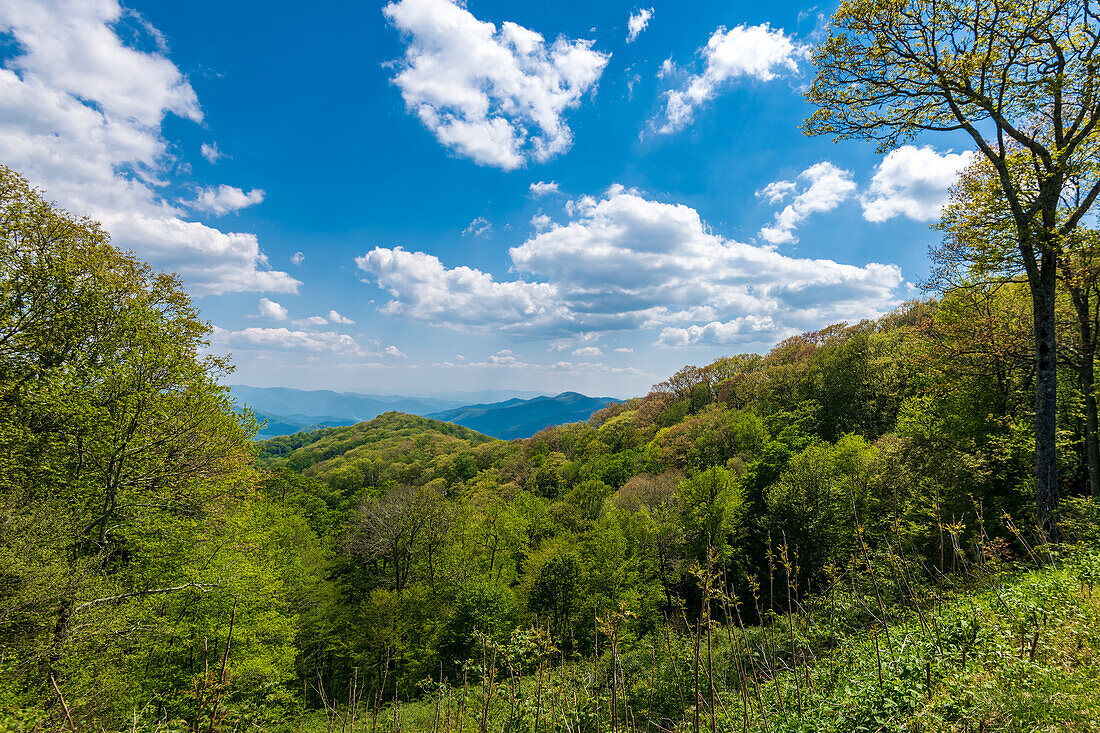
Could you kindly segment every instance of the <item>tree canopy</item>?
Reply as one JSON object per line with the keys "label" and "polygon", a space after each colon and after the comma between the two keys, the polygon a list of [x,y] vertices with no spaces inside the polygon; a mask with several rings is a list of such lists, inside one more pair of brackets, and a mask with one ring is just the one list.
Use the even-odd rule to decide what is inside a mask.
{"label": "tree canopy", "polygon": [[[1037,506],[1045,531],[1057,535],[1058,486],[1056,445],[1057,367],[1055,312],[1057,264],[1066,243],[1100,196],[1100,179],[1094,175],[1100,138],[1100,10],[1092,2],[992,0],[845,0],[834,15],[828,39],[815,51],[816,78],[806,97],[818,107],[806,123],[807,133],[876,140],[883,151],[926,132],[964,132],[993,169],[1014,228],[1015,242],[1031,293],[1036,370],[1035,418]],[[1067,206],[1067,189],[1077,189]]]}

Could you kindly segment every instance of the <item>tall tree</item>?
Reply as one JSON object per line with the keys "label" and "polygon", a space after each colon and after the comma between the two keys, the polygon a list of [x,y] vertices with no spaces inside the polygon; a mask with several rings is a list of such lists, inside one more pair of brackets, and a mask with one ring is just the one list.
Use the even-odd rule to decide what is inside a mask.
{"label": "tall tree", "polygon": [[[1039,525],[1050,538],[1057,538],[1058,483],[1056,446],[1057,364],[1055,321],[1057,265],[1065,237],[1073,233],[1100,194],[1100,179],[1061,217],[1058,211],[1067,182],[1096,165],[1097,126],[1100,120],[1100,8],[1090,0],[844,0],[831,22],[829,39],[814,53],[818,74],[807,96],[818,108],[806,123],[807,133],[876,140],[883,152],[924,132],[964,131],[994,168],[1009,207],[1032,298],[1036,378],[1035,400],[1036,496]],[[1014,174],[1015,158],[1022,157],[1033,167],[1035,186],[1022,184]]]}
{"label": "tall tree", "polygon": [[[981,158],[974,161],[960,176],[938,226],[945,234],[943,243],[932,255],[937,265],[932,282],[939,288],[986,286],[1020,279],[1026,272],[1016,242],[1014,221],[995,170],[988,160]],[[1100,232],[1091,227],[1079,225],[1062,239],[1056,263],[1059,283],[1069,299],[1077,343],[1062,342],[1059,349],[1076,370],[1082,394],[1085,420],[1085,451],[1091,494],[1100,497],[1100,421],[1096,397],[1095,358],[1100,341],[1097,325],[1100,313],[1097,291],[1100,287]],[[1074,209],[1084,191],[1092,187],[1089,182],[1075,178],[1068,181],[1061,195],[1059,223]],[[1015,156],[1013,175],[1020,184],[1035,187],[1034,169],[1024,156]]]}
{"label": "tall tree", "polygon": [[[24,688],[50,694],[54,685],[68,687],[95,664],[118,664],[131,640],[158,627],[143,617],[146,601],[211,590],[219,579],[189,577],[186,567],[198,520],[249,482],[251,418],[236,411],[225,388],[217,383],[227,364],[204,355],[208,331],[174,276],[157,274],[135,258],[112,247],[102,228],[53,208],[16,173],[0,165],[0,527],[0,575],[7,581],[0,595],[0,639],[10,644]],[[99,709],[117,702],[106,690],[115,675],[106,673],[83,690],[88,705]]]}

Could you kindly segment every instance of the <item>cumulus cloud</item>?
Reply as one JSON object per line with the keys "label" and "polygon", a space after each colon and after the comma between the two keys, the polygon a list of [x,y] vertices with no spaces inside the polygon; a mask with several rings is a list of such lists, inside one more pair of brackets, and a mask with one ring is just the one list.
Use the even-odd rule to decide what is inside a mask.
{"label": "cumulus cloud", "polygon": [[572,354],[576,356],[587,357],[594,357],[601,356],[603,352],[599,347],[591,346],[586,347],[581,347],[573,350]]}
{"label": "cumulus cloud", "polygon": [[351,319],[344,316],[334,310],[330,310],[328,314],[328,319],[331,323],[346,325],[353,325],[355,322]]}
{"label": "cumulus cloud", "polygon": [[653,7],[646,9],[640,9],[634,12],[629,16],[628,23],[628,28],[627,43],[631,43],[646,29],[653,14]]}
{"label": "cumulus cloud", "polygon": [[293,254],[290,258],[291,263],[295,265],[300,265],[304,262],[305,258],[304,253],[300,251]]}
{"label": "cumulus cloud", "polygon": [[439,362],[431,365],[433,369],[457,369],[467,371],[486,371],[513,372],[520,371],[530,374],[562,374],[572,376],[599,374],[640,377],[654,376],[633,367],[613,367],[597,362],[580,361],[574,362],[561,360],[550,364],[532,363],[516,357],[506,350],[492,355],[481,361],[470,361],[460,355],[456,357],[458,362]]}
{"label": "cumulus cloud", "polygon": [[569,337],[638,328],[660,330],[660,342],[673,346],[704,341],[726,342],[737,334],[757,344],[841,320],[850,320],[879,314],[895,304],[902,277],[897,266],[873,263],[860,267],[825,260],[788,257],[768,248],[728,240],[712,232],[691,207],[649,200],[636,191],[613,187],[601,197],[585,197],[573,203],[569,220],[537,233],[510,251],[511,268],[538,281],[519,279],[500,281],[488,273],[463,266],[448,268],[433,254],[378,247],[356,260],[365,278],[391,294],[382,312],[462,330],[493,331],[526,337]]}
{"label": "cumulus cloud", "polygon": [[404,57],[395,64],[394,82],[400,89],[407,108],[449,149],[482,165],[512,170],[532,161],[543,162],[569,149],[573,135],[564,118],[566,111],[579,105],[583,96],[594,88],[610,57],[593,49],[590,41],[559,38],[548,45],[541,34],[505,20],[500,27],[476,18],[462,4],[448,0],[402,0],[385,5],[384,15],[408,43]]}
{"label": "cumulus cloud", "polygon": [[265,194],[262,189],[252,189],[246,193],[242,189],[222,184],[216,188],[210,187],[201,189],[197,197],[190,205],[195,209],[212,213],[219,216],[261,203],[264,199]]}
{"label": "cumulus cloud", "polygon": [[370,356],[380,355],[362,346],[351,336],[333,331],[313,331],[291,330],[284,327],[272,328],[252,327],[236,331],[215,327],[211,339],[211,344],[217,347],[243,349],[321,352],[359,357]]}
{"label": "cumulus cloud", "polygon": [[420,252],[409,252],[400,247],[390,249],[378,247],[355,260],[358,268],[394,297],[381,308],[384,313],[440,323],[456,327],[486,327],[495,325],[512,330],[537,331],[541,326],[557,322],[560,316],[555,303],[557,287],[546,283],[498,282],[490,275],[479,270],[463,266],[447,269],[436,256]]}
{"label": "cumulus cloud", "polygon": [[797,189],[797,185],[794,181],[784,180],[781,180],[770,183],[762,189],[756,192],[757,198],[764,198],[769,204],[776,204],[785,200]]}
{"label": "cumulus cloud", "polygon": [[288,311],[284,306],[265,297],[259,300],[259,312],[258,317],[275,321],[285,321],[288,316]]}
{"label": "cumulus cloud", "polygon": [[550,194],[555,194],[559,192],[559,184],[554,181],[547,182],[541,181],[530,183],[529,189],[533,196],[539,197]]}
{"label": "cumulus cloud", "polygon": [[[133,250],[157,268],[179,272],[188,288],[196,294],[248,291],[294,292],[300,283],[285,273],[271,270],[254,234],[229,232],[187,220],[186,212],[164,194],[174,162],[160,126],[168,113],[198,123],[204,116],[191,84],[164,52],[162,40],[136,13],[124,11],[115,0],[85,3],[56,0],[9,0],[0,4],[0,31],[16,41],[0,69],[0,160],[25,174],[32,183],[45,189],[46,195],[69,210],[99,220],[120,247]],[[151,35],[158,51],[144,52],[124,43],[117,32],[128,25],[127,33]]]}
{"label": "cumulus cloud", "polygon": [[949,187],[953,185],[959,174],[973,160],[973,154],[968,152],[939,154],[930,146],[917,147],[912,145],[904,145],[888,153],[878,165],[868,190],[861,198],[864,219],[873,222],[881,222],[897,216],[904,216],[917,221],[931,221],[938,218],[947,198]]}
{"label": "cumulus cloud", "polygon": [[217,142],[211,144],[203,143],[201,144],[200,151],[202,155],[209,163],[214,164],[219,160],[226,156],[218,149]]}
{"label": "cumulus cloud", "polygon": [[462,232],[462,236],[475,236],[475,237],[487,235],[492,229],[492,224],[483,217],[479,216],[472,220],[469,224]]}
{"label": "cumulus cloud", "polygon": [[553,222],[549,216],[541,212],[532,217],[531,222],[530,222],[534,228],[541,231],[549,228]]}
{"label": "cumulus cloud", "polygon": [[300,327],[319,326],[326,325],[328,322],[326,318],[322,316],[310,316],[305,318],[294,320],[293,323]]}
{"label": "cumulus cloud", "polygon": [[628,354],[634,354],[634,349],[630,347],[619,347],[614,349],[615,353]]}
{"label": "cumulus cloud", "polygon": [[803,171],[799,176],[800,185],[790,181],[778,181],[768,185],[757,194],[777,204],[799,189],[797,196],[782,210],[775,215],[773,224],[760,230],[760,237],[774,245],[792,243],[797,241],[794,231],[810,214],[830,211],[854,194],[856,187],[851,172],[826,161],[818,163]]}
{"label": "cumulus cloud", "polygon": [[769,316],[747,315],[733,318],[727,321],[713,321],[706,324],[696,324],[686,327],[666,327],[661,332],[657,343],[666,346],[684,346],[700,342],[722,344],[744,341],[770,340],[775,334],[784,332],[777,322]]}
{"label": "cumulus cloud", "polygon": [[[741,25],[729,30],[721,26],[712,34],[706,46],[698,50],[704,61],[703,73],[689,77],[683,86],[666,91],[662,122],[656,127],[659,133],[670,133],[681,129],[693,121],[695,110],[716,95],[720,89],[731,81],[746,77],[762,82],[768,82],[781,75],[799,73],[799,63],[810,57],[811,47],[796,41],[781,29],[774,29],[767,23],[754,26]],[[665,77],[675,73],[675,67],[670,58],[662,66],[658,76]]]}

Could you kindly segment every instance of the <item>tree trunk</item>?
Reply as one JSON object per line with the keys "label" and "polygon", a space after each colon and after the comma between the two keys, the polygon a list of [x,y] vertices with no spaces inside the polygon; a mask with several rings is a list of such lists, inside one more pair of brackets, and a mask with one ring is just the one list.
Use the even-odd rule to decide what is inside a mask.
{"label": "tree trunk", "polygon": [[1085,396],[1085,406],[1086,426],[1085,443],[1088,465],[1090,493],[1094,499],[1100,499],[1100,438],[1098,438],[1098,425],[1097,402],[1095,395],[1094,358],[1092,353],[1084,354],[1080,371],[1081,386]]}
{"label": "tree trunk", "polygon": [[48,666],[47,671],[48,679],[52,681],[61,674],[60,669],[62,659],[65,655],[65,646],[67,641],[74,608],[73,602],[69,599],[64,599],[58,611],[58,616],[54,626],[52,641],[48,657]]}
{"label": "tree trunk", "polygon": [[1058,541],[1059,533],[1057,524],[1058,492],[1056,443],[1057,383],[1057,361],[1055,319],[1056,272],[1052,256],[1044,251],[1042,265],[1036,277],[1031,278],[1031,292],[1033,303],[1035,351],[1035,400],[1036,496],[1037,518],[1040,531],[1047,541]]}
{"label": "tree trunk", "polygon": [[1098,425],[1097,402],[1095,394],[1095,334],[1092,328],[1091,313],[1089,293],[1082,288],[1071,288],[1071,294],[1077,316],[1081,342],[1081,352],[1078,370],[1080,384],[1084,398],[1084,406],[1086,422],[1085,431],[1085,446],[1087,461],[1090,493],[1096,499],[1100,499],[1100,437],[1098,437]]}

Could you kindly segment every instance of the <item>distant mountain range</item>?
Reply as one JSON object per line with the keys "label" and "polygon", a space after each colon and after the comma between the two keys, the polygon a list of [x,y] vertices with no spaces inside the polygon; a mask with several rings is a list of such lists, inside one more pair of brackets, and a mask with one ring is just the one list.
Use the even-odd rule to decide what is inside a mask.
{"label": "distant mountain range", "polygon": [[357,420],[330,416],[321,417],[301,415],[280,415],[262,411],[254,410],[256,417],[261,421],[266,422],[264,428],[257,433],[256,439],[259,440],[302,432],[311,432],[326,427],[348,426],[356,424]]}
{"label": "distant mountain range", "polygon": [[[514,395],[528,396],[535,393],[493,390],[465,393],[443,393],[439,396],[416,397],[396,395],[374,395],[326,390],[301,390],[289,388],[266,388],[235,385],[230,387],[231,395],[243,406],[248,406],[267,424],[257,435],[257,440],[327,427],[346,426],[369,420],[383,413],[393,411],[451,422],[503,439],[527,437],[550,425],[587,420],[592,413],[616,400],[609,398],[592,398],[570,391],[553,397],[542,396],[526,399]],[[485,402],[469,404],[478,400]]]}
{"label": "distant mountain range", "polygon": [[620,400],[604,397],[590,397],[574,392],[564,392],[552,397],[542,396],[531,399],[514,398],[495,403],[470,405],[425,415],[429,418],[457,424],[497,438],[508,440],[528,437],[549,426],[585,421],[595,412]]}
{"label": "distant mountain range", "polygon": [[353,423],[368,420],[386,411],[398,411],[416,415],[453,408],[469,402],[470,400],[443,399],[432,397],[414,397],[394,395],[375,395],[325,390],[305,390],[277,387],[256,387],[236,385],[230,387],[231,394],[241,403],[251,406],[254,410],[280,416],[304,418],[313,418],[312,423],[322,422],[326,419],[337,420],[349,420]]}

